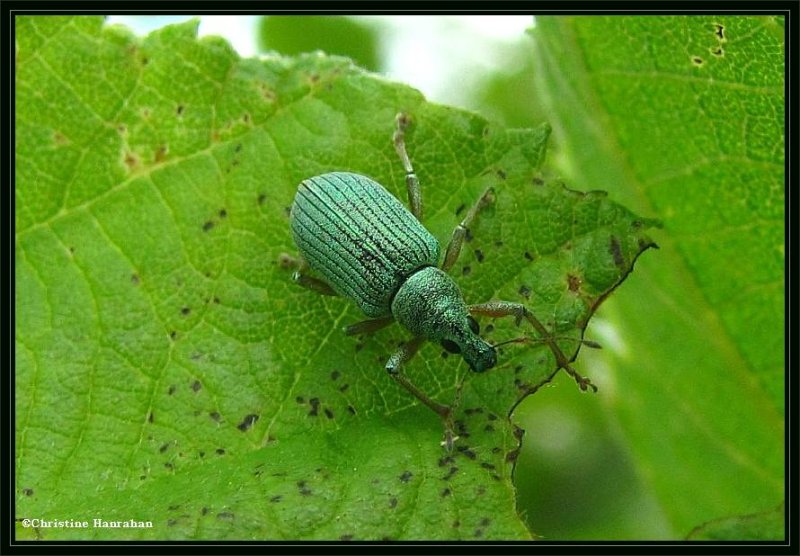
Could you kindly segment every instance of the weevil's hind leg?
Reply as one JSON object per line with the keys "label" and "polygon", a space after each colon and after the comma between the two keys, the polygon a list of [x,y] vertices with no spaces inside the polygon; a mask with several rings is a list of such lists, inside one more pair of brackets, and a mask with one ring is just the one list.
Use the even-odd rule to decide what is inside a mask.
{"label": "weevil's hind leg", "polygon": [[308,270],[308,266],[304,259],[300,257],[294,257],[285,253],[281,253],[278,258],[279,265],[283,268],[289,269],[293,268],[297,269],[292,273],[292,280],[300,286],[324,295],[331,296],[336,296],[338,295],[329,284],[322,280],[305,274]]}
{"label": "weevil's hind leg", "polygon": [[360,321],[351,325],[344,327],[344,333],[349,336],[375,332],[393,323],[395,319],[391,316]]}
{"label": "weevil's hind leg", "polygon": [[553,336],[539,320],[522,304],[504,301],[494,301],[481,304],[468,306],[469,314],[487,316],[491,318],[497,318],[507,316],[515,316],[518,325],[524,319],[528,321],[539,334],[555,356],[558,367],[565,370],[578,384],[581,390],[585,391],[589,388],[596,392],[597,388],[589,379],[584,377],[571,367],[568,360],[556,342]]}
{"label": "weevil's hind leg", "polygon": [[454,265],[457,260],[461,250],[467,231],[481,210],[485,207],[494,202],[494,192],[493,188],[488,188],[482,195],[474,205],[469,210],[462,221],[456,227],[453,231],[452,236],[447,248],[442,268],[446,273]]}
{"label": "weevil's hind leg", "polygon": [[415,385],[400,371],[401,367],[415,355],[425,341],[423,337],[417,336],[404,344],[395,351],[386,363],[386,369],[390,377],[443,419],[445,430],[445,438],[443,445],[450,450],[456,437],[454,438],[451,407],[439,403],[433,400]]}
{"label": "weevil's hind leg", "polygon": [[408,194],[410,208],[413,215],[421,222],[422,220],[422,202],[419,182],[407,153],[405,145],[405,131],[410,122],[410,117],[404,113],[398,113],[395,119],[396,128],[393,137],[393,141],[395,149],[404,167],[406,174],[405,178]]}

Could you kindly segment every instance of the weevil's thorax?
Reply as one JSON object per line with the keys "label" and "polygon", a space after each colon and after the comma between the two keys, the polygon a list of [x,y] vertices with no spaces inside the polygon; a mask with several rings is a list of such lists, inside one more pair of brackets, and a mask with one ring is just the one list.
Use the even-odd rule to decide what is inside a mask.
{"label": "weevil's thorax", "polygon": [[466,361],[474,371],[481,372],[494,366],[496,359],[495,349],[471,329],[467,308],[459,288],[449,275],[435,267],[430,266],[421,269],[407,279],[396,293],[391,306],[393,315],[398,322],[414,334],[439,343],[444,340],[455,343]]}

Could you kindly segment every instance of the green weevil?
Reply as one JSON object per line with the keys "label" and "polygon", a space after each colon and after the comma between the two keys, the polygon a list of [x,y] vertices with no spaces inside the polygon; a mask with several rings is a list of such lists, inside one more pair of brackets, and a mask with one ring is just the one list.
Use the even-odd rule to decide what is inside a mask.
{"label": "green weevil", "polygon": [[[413,334],[412,339],[397,349],[389,358],[385,367],[391,377],[449,423],[451,408],[432,400],[401,373],[401,367],[412,358],[426,340],[437,341],[450,353],[460,353],[473,372],[484,372],[497,364],[496,347],[481,338],[475,316],[499,317],[514,316],[518,324],[524,319],[531,324],[555,355],[557,365],[571,373],[583,391],[594,385],[574,370],[545,327],[521,303],[494,301],[473,305],[466,304],[458,286],[447,273],[456,262],[468,230],[480,211],[495,200],[494,188],[487,189],[456,226],[439,267],[440,247],[438,241],[422,224],[422,205],[419,182],[405,148],[405,132],[410,122],[409,116],[397,114],[393,142],[404,168],[410,211],[381,185],[368,177],[350,172],[331,172],[303,180],[299,186],[290,213],[291,233],[302,257],[297,259],[281,254],[283,266],[297,265],[293,278],[299,285],[326,295],[338,295],[353,300],[369,319],[346,327],[345,334],[354,335],[376,331],[396,321]],[[516,338],[503,343],[526,343],[530,338]],[[309,266],[321,279],[304,273]]]}

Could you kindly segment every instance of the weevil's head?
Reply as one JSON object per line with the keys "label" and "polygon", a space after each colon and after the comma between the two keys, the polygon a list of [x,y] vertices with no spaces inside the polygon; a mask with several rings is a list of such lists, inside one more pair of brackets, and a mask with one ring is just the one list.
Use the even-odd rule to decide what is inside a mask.
{"label": "weevil's head", "polygon": [[414,334],[439,343],[450,353],[460,353],[472,370],[476,372],[483,372],[495,366],[497,360],[496,349],[480,337],[478,324],[469,314],[460,291],[452,278],[443,271],[434,267],[425,267],[412,275],[405,281],[396,294],[392,302],[392,313],[397,321]]}

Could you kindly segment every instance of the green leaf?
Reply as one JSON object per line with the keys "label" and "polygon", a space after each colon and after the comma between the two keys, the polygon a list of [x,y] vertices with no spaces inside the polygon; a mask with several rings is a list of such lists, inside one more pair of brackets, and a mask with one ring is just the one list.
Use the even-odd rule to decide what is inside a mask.
{"label": "green leaf", "polygon": [[[497,342],[525,334],[528,345],[501,347],[500,365],[491,372],[474,376],[457,357],[443,358],[441,348],[427,344],[406,371],[413,381],[442,403],[456,402],[457,445],[450,455],[441,448],[442,422],[391,381],[382,366],[405,334],[395,326],[364,338],[344,337],[341,326],[363,319],[353,304],[338,298],[323,298],[295,286],[277,262],[282,252],[294,252],[286,213],[300,180],[329,170],[351,170],[370,175],[403,199],[405,175],[391,143],[395,114],[403,110],[413,118],[406,140],[423,187],[427,227],[445,243],[458,217],[488,187],[495,187],[497,202],[481,214],[455,272],[469,303],[501,298],[524,302],[557,337],[560,349],[574,359],[584,328],[596,306],[626,277],[639,254],[652,244],[644,232],[650,225],[598,192],[578,193],[539,175],[549,129],[504,130],[472,114],[426,103],[417,91],[361,71],[346,59],[314,55],[242,60],[219,38],[196,39],[197,21],[166,27],[141,40],[94,17],[21,17],[17,22],[16,415],[16,485],[18,518],[87,520],[89,527],[58,527],[39,522],[34,537],[45,539],[524,539],[532,537],[515,511],[512,473],[522,434],[509,417],[514,406],[558,371],[551,351],[528,326],[516,328],[513,319],[498,320],[486,336]],[[99,527],[92,520],[152,522],[152,527]]]}
{"label": "green leaf", "polygon": [[562,150],[558,168],[576,183],[606,189],[644,213],[659,217],[664,223],[659,257],[648,258],[624,290],[604,307],[602,315],[615,325],[616,338],[604,355],[614,390],[607,400],[608,418],[620,424],[640,474],[659,502],[677,536],[684,536],[694,525],[720,516],[762,512],[782,501],[784,486],[784,50],[782,18],[772,17],[705,16],[701,17],[618,17],[538,18],[535,31],[537,83],[542,102],[549,111]]}
{"label": "green leaf", "polygon": [[377,71],[380,67],[378,36],[378,30],[351,18],[340,16],[317,16],[313,15],[285,16],[271,15],[261,18],[259,26],[259,43],[262,50],[273,50],[282,54],[293,55],[321,50],[329,54],[349,57],[360,66],[368,70]]}
{"label": "green leaf", "polygon": [[729,517],[711,521],[695,528],[686,539],[693,540],[742,540],[767,541],[779,539],[783,540],[785,535],[785,507],[783,503],[773,510],[756,514]]}

